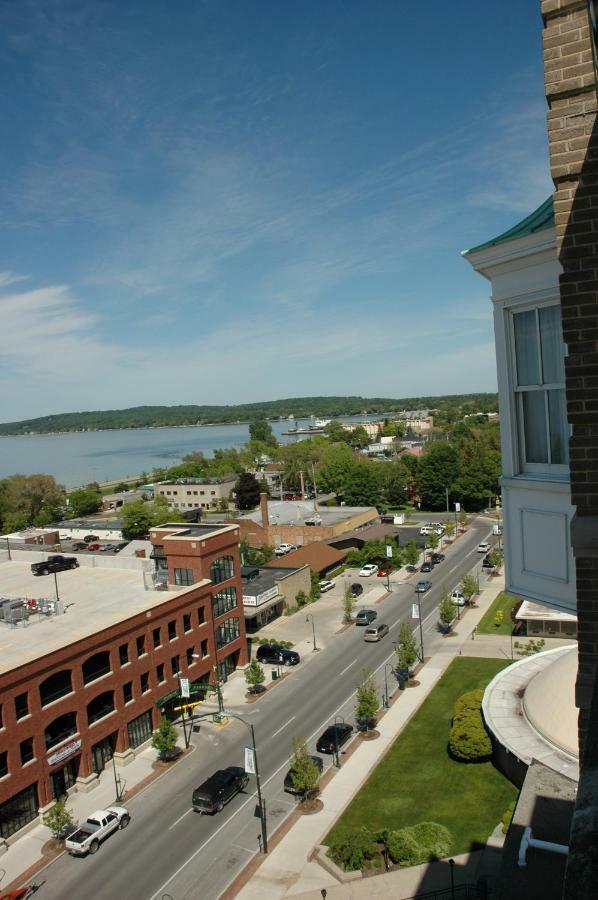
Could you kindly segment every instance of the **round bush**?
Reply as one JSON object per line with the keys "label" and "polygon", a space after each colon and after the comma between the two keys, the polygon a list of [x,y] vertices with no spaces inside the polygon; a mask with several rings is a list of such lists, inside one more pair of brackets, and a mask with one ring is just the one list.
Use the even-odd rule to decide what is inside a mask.
{"label": "round bush", "polygon": [[480,716],[479,715],[455,724],[451,729],[449,741],[450,753],[457,759],[468,762],[486,761],[492,755],[492,746],[491,741],[486,731]]}
{"label": "round bush", "polygon": [[413,835],[417,843],[426,848],[429,854],[428,859],[441,859],[449,856],[452,841],[451,834],[449,830],[444,826],[440,824],[431,822],[423,822],[412,827]]}
{"label": "round bush", "polygon": [[367,828],[353,829],[342,834],[332,842],[329,848],[329,857],[345,871],[359,870],[370,860],[376,856],[377,852],[372,833]]}
{"label": "round bush", "polygon": [[453,715],[455,718],[467,711],[480,711],[484,692],[482,688],[465,693],[459,697],[455,703]]}
{"label": "round bush", "polygon": [[388,833],[387,844],[388,852],[391,859],[394,863],[404,867],[414,866],[425,862],[425,855],[410,832],[410,827],[396,831],[392,831]]}

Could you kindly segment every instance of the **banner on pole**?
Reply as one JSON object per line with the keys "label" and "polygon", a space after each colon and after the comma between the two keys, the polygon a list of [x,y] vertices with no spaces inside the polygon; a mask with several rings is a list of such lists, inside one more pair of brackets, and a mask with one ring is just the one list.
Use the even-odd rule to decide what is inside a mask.
{"label": "banner on pole", "polygon": [[393,555],[393,550],[392,546],[387,544],[386,547],[386,554],[387,558],[391,559]]}
{"label": "banner on pole", "polygon": [[253,749],[245,746],[245,773],[255,775],[256,772],[255,767],[255,755]]}
{"label": "banner on pole", "polygon": [[418,604],[412,604],[412,619],[419,619],[419,609]]}
{"label": "banner on pole", "polygon": [[461,508],[460,502],[455,502],[455,510],[456,512],[460,512]]}
{"label": "banner on pole", "polygon": [[181,697],[186,698],[190,698],[190,682],[188,678],[180,678],[180,683]]}

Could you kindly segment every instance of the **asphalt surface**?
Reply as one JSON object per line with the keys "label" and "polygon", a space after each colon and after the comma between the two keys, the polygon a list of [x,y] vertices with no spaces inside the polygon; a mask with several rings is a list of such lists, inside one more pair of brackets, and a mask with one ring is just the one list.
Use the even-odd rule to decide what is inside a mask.
{"label": "asphalt surface", "polygon": [[[37,879],[45,882],[39,893],[40,900],[53,900],[91,896],[96,900],[144,900],[217,898],[257,850],[260,825],[256,812],[255,780],[252,776],[245,793],[238,795],[219,813],[212,816],[199,815],[191,810],[192,789],[217,769],[231,765],[244,765],[244,747],[251,745],[249,730],[242,723],[233,719],[222,729],[206,721],[193,739],[194,751],[127,803],[132,818],[129,827],[110,836],[95,855],[82,858],[60,857]],[[364,643],[363,628],[351,627],[335,638],[325,650],[314,654],[256,703],[232,710],[254,726],[263,794],[266,800],[269,834],[295,805],[292,797],[283,792],[283,779],[287,770],[293,735],[307,738],[310,752],[315,752],[315,741],[324,728],[338,716],[354,725],[354,692],[362,667],[375,668],[379,684],[383,684],[385,666],[391,659],[401,620],[411,621],[414,581],[393,586],[393,593],[376,607],[379,621],[390,625],[390,634],[378,643]],[[489,522],[476,521],[454,547],[454,552],[428,576],[434,587],[421,598],[424,644],[432,642],[437,622],[436,611],[442,589],[452,589],[482,556],[476,553],[477,544],[483,539],[492,540]],[[391,672],[387,669],[391,692],[396,686]],[[325,756],[325,768],[334,763],[331,757]],[[94,794],[89,796],[91,813]]]}

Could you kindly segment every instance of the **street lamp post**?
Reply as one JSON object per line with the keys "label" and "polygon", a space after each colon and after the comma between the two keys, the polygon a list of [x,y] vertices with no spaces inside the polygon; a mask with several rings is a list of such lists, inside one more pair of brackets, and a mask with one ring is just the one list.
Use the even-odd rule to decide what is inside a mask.
{"label": "street lamp post", "polygon": [[421,603],[420,594],[417,592],[415,592],[416,600],[418,608],[419,631],[420,633],[421,659],[422,664],[425,658],[424,649],[423,630],[421,612]]}
{"label": "street lamp post", "polygon": [[[257,790],[261,827],[261,839],[260,850],[264,853],[268,853],[268,842],[267,829],[266,808],[262,797],[256,744],[254,728],[253,724],[248,722],[239,715],[232,713],[228,713],[229,717],[240,721],[249,731],[251,736],[253,756],[255,767],[256,786]],[[212,713],[204,713],[197,716],[197,720],[210,717]]]}
{"label": "street lamp post", "polygon": [[179,692],[181,703],[181,716],[184,734],[185,744],[185,748],[188,749],[190,742],[190,734],[188,738],[185,717],[185,713],[186,705],[184,702],[185,699],[191,699],[183,697],[181,678],[182,678],[182,674],[180,671],[177,675],[179,682]]}
{"label": "street lamp post", "polygon": [[112,756],[113,769],[115,785],[115,793],[116,791],[115,802],[118,804],[122,802],[124,794],[122,782],[121,778],[117,774],[114,753]]}
{"label": "street lamp post", "polygon": [[57,574],[55,570],[53,574],[54,576],[56,600],[58,604],[59,601],[59,596],[57,580]]}
{"label": "street lamp post", "polygon": [[387,677],[387,672],[389,668],[392,673],[393,669],[393,665],[386,662],[384,669],[384,683],[385,689],[383,701],[383,705],[385,708],[389,708],[389,697]]}
{"label": "street lamp post", "polygon": [[[335,727],[335,747],[334,751],[335,763],[335,767],[339,770],[341,767],[339,748],[338,741],[338,731]],[[337,716],[336,715],[334,723],[335,725],[340,724],[345,724],[343,717]]]}
{"label": "street lamp post", "polygon": [[316,652],[318,649],[316,642],[315,620],[313,614],[306,614],[306,623],[311,619],[312,624],[313,642],[313,651],[311,652]]}

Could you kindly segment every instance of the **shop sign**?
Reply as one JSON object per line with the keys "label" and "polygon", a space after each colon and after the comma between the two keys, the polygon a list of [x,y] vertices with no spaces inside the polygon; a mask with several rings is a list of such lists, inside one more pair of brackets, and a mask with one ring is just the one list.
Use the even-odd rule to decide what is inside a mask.
{"label": "shop sign", "polygon": [[81,739],[77,739],[71,742],[70,742],[62,747],[54,753],[49,756],[47,761],[50,766],[55,765],[67,759],[78,751],[81,746]]}
{"label": "shop sign", "polygon": [[243,605],[248,606],[253,606],[258,607],[274,597],[278,596],[278,586],[275,586],[257,595],[251,595],[243,594]]}

